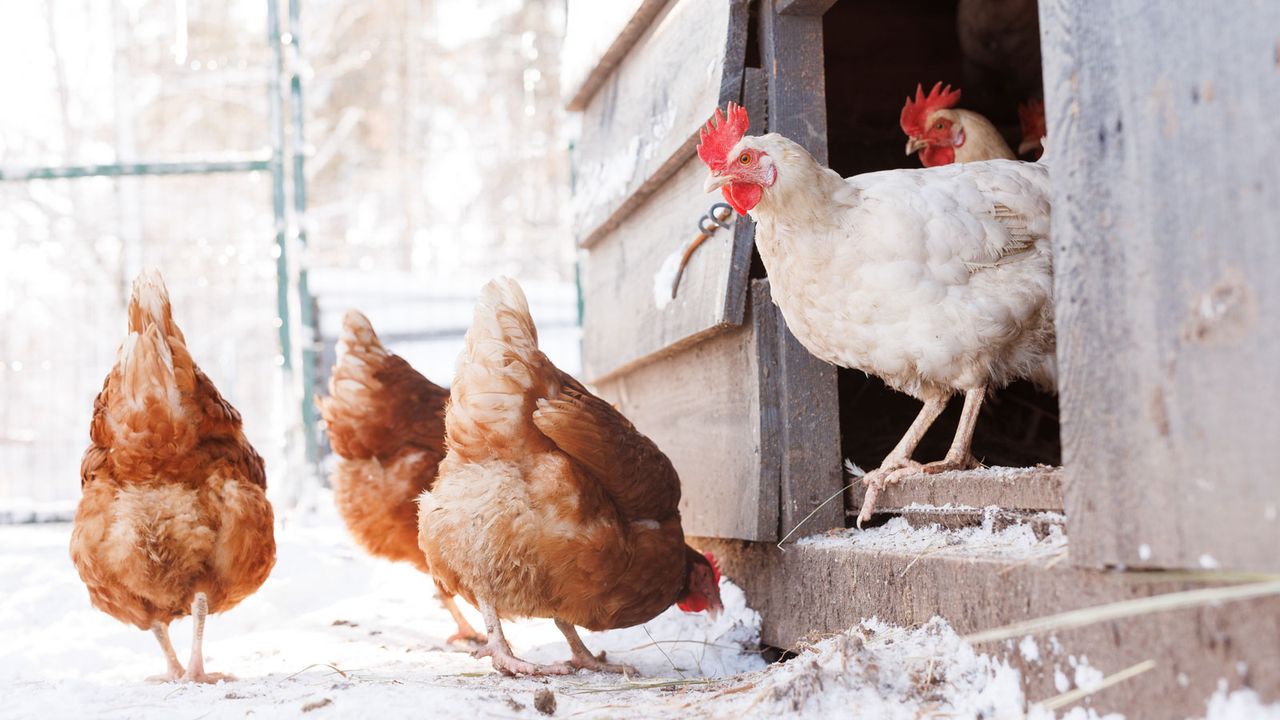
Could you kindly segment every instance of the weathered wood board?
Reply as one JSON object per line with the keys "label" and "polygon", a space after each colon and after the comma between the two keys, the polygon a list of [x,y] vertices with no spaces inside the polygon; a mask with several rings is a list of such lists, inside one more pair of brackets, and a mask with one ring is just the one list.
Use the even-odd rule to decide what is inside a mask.
{"label": "weathered wood board", "polygon": [[[1041,466],[1030,468],[985,468],[963,471],[954,471],[932,475],[920,473],[888,486],[879,494],[874,514],[897,514],[912,505],[938,507],[951,505],[978,508],[994,506],[1009,510],[1050,511],[1061,512],[1063,508],[1062,468]],[[850,512],[856,513],[861,506],[865,486],[860,482],[853,485],[848,495]]]}
{"label": "weathered wood board", "polygon": [[567,7],[566,35],[561,54],[561,84],[568,111],[581,111],[591,97],[665,6],[669,0],[569,0]]}
{"label": "weathered wood board", "polygon": [[777,341],[776,318],[766,293],[753,290],[753,306],[745,324],[596,384],[600,396],[616,404],[641,432],[649,436],[670,458],[682,480],[681,510],[685,533],[759,541],[777,540],[779,460],[775,384],[758,362]]}
{"label": "weathered wood board", "polygon": [[[755,228],[748,217],[732,216],[731,223],[706,240],[693,256],[681,280],[678,297],[670,298],[671,272],[682,250],[698,232],[698,220],[723,198],[718,194],[707,194],[702,187],[708,171],[695,154],[653,193],[639,202],[627,220],[605,234],[582,260],[584,309],[584,375],[594,381],[623,370],[657,352],[675,349],[743,321]],[[753,121],[751,131],[763,132],[765,87],[762,71],[751,67],[746,72],[745,103],[749,109],[760,109]]]}
{"label": "weathered wood board", "polygon": [[[839,396],[836,368],[810,355],[788,330],[783,330],[777,354],[780,380],[782,444],[781,519],[784,534],[804,523],[806,529],[838,527],[845,523],[840,493],[843,483],[841,468],[839,424]],[[804,146],[819,162],[826,163],[827,149],[821,17],[778,16],[774,0],[762,0],[760,8],[761,49],[768,90],[768,131],[783,134]],[[786,327],[780,312],[776,310],[780,327]]]}
{"label": "weathered wood board", "polygon": [[[1081,608],[1207,586],[1214,583],[1164,579],[1149,573],[1121,573],[1080,568],[1054,557],[1021,562],[972,555],[875,552],[837,547],[823,548],[790,544],[781,552],[774,545],[693,538],[691,545],[715,552],[726,575],[745,590],[748,604],[762,613],[762,642],[787,649],[855,626],[869,616],[900,626],[915,626],[941,615],[962,635]],[[1039,701],[1058,695],[1054,670],[1074,676],[1070,656],[1087,656],[1090,666],[1110,674],[1152,658],[1156,669],[1094,695],[1088,702],[1102,714],[1115,711],[1142,718],[1200,717],[1221,679],[1233,689],[1248,685],[1268,703],[1280,700],[1280,595],[1264,598],[1151,614],[1033,636],[1040,659],[1028,661],[1018,649],[1019,640],[977,644],[977,651],[1005,656],[1022,671],[1028,700]]]}
{"label": "weathered wood board", "polygon": [[584,304],[583,366],[585,376],[596,381],[652,354],[690,342],[709,331],[741,323],[745,306],[743,292],[735,293],[736,304],[727,302],[731,282],[745,288],[751,244],[736,249],[733,225],[719,231],[703,243],[684,274],[677,297],[670,298],[671,273],[663,273],[665,265],[674,261],[697,231],[697,221],[719,198],[702,192],[707,168],[694,156],[656,192],[641,203],[634,213],[588,253],[581,263]]}
{"label": "weathered wood board", "polygon": [[589,247],[693,155],[699,128],[717,108],[741,97],[747,26],[747,0],[675,0],[661,12],[587,104],[582,117],[581,139],[574,154],[576,176],[572,208],[575,231],[580,244]]}
{"label": "weathered wood board", "polygon": [[1280,105],[1280,2],[1206,6],[1186,0],[1152,4],[1131,0],[1103,3],[1040,0],[1042,39],[1054,209],[1053,220],[1062,438],[1073,561],[1082,565],[1280,570],[1280,488],[1273,455],[1280,442],[1280,243],[1280,176],[1274,168],[1280,145],[1273,118]]}
{"label": "weathered wood board", "polygon": [[813,16],[821,16],[835,4],[836,0],[778,0],[777,6],[778,14],[782,15]]}

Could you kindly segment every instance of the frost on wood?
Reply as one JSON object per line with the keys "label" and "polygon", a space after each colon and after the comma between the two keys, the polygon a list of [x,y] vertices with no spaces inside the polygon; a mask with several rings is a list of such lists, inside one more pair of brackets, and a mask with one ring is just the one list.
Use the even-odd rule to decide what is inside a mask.
{"label": "frost on wood", "polygon": [[1269,704],[1264,703],[1256,692],[1247,688],[1229,692],[1227,680],[1220,680],[1217,690],[1207,701],[1207,710],[1204,720],[1280,720],[1280,702]]}
{"label": "frost on wood", "polygon": [[854,548],[867,551],[912,555],[927,552],[932,556],[975,556],[1016,560],[1050,559],[1067,552],[1067,538],[1059,526],[1051,526],[1044,540],[1038,539],[1033,528],[1026,524],[1014,524],[997,531],[994,527],[995,512],[988,512],[982,525],[949,530],[937,525],[914,527],[903,517],[895,517],[882,526],[861,530],[852,528],[802,539],[799,544],[822,549]]}

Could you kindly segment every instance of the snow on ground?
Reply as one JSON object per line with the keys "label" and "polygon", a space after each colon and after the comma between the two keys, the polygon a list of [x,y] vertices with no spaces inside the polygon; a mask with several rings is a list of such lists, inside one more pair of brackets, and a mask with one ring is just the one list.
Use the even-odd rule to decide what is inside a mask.
{"label": "snow on ground", "polygon": [[[143,683],[143,678],[163,671],[163,658],[152,636],[94,611],[67,555],[69,524],[0,526],[0,709],[3,718],[57,718],[242,717],[248,713],[271,717],[395,717],[463,707],[480,717],[531,717],[534,691],[549,686],[557,693],[561,715],[582,711],[592,714],[620,701],[642,707],[661,693],[627,690],[616,677],[588,673],[553,681],[501,678],[488,664],[442,642],[453,630],[448,616],[435,601],[431,581],[410,567],[367,558],[354,546],[335,518],[308,518],[278,531],[279,563],[262,589],[230,612],[211,618],[206,628],[206,665],[209,671],[234,673],[240,680],[214,687]],[[642,627],[583,635],[589,647],[637,667],[647,680],[716,677],[764,667],[757,646],[759,621],[736,586],[725,585],[726,613],[713,623],[704,614],[690,615],[673,608]],[[549,620],[506,623],[508,638],[519,655],[531,661],[552,662],[568,657],[564,640]],[[190,622],[184,620],[172,625],[172,637],[184,662],[190,647]],[[482,628],[478,614],[468,608],[475,623]],[[647,716],[641,710],[625,716]]]}
{"label": "snow on ground", "polygon": [[[939,618],[911,631],[868,619],[848,631],[814,643],[788,662],[766,666],[758,651],[759,619],[736,586],[724,581],[725,614],[715,621],[673,609],[640,627],[583,636],[589,646],[638,668],[643,677],[629,679],[592,673],[552,679],[502,678],[488,664],[442,642],[454,630],[428,579],[411,568],[368,558],[356,548],[331,511],[288,519],[278,531],[279,562],[262,590],[228,613],[211,618],[206,633],[207,668],[236,675],[239,680],[214,686],[145,683],[144,678],[163,670],[163,659],[151,635],[123,625],[92,608],[67,556],[69,524],[0,526],[0,718],[227,718],[234,717],[377,718],[418,717],[442,711],[479,718],[538,718],[534,693],[550,689],[556,701],[555,717],[622,718],[743,718],[764,717],[913,719],[920,717],[1053,719],[1053,713],[1027,705],[1016,670],[998,658],[975,652]],[[527,620],[504,624],[516,654],[538,663],[567,658],[564,640],[549,620]],[[1207,703],[1209,718],[1279,717],[1243,692],[1221,692]],[[184,661],[189,650],[190,622],[173,625],[173,638]],[[1098,720],[1092,709],[1073,708],[1061,716],[1073,720]],[[904,533],[888,525],[880,533]]]}

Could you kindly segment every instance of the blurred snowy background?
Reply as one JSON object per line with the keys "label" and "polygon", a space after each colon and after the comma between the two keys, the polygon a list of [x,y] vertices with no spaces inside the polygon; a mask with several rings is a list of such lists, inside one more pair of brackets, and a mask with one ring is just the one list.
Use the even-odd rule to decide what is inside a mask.
{"label": "blurred snowy background", "polygon": [[[281,0],[281,92],[272,94],[275,54],[269,38],[268,3],[261,0],[34,0],[6,4],[0,28],[0,288],[0,521],[69,513],[78,497],[78,473],[92,402],[125,331],[124,307],[131,278],[146,265],[162,269],[195,358],[242,413],[252,441],[266,459],[275,500],[289,502],[315,477],[302,449],[302,373],[286,374],[278,332],[276,223],[271,172],[28,180],[38,170],[119,163],[269,159],[278,148],[290,174],[294,152],[303,158],[306,212],[294,212],[295,178],[287,174],[286,254],[294,367],[305,345],[318,355],[317,383],[324,384],[341,313],[351,306],[364,309],[392,347],[435,381],[447,385],[478,286],[494,274],[511,274],[525,282],[550,355],[566,370],[578,369],[577,303],[572,244],[566,226],[570,141],[558,84],[565,0],[401,0],[394,2],[300,0],[300,23],[293,28]],[[308,338],[296,285],[303,269],[308,270],[320,338]],[[303,97],[302,142],[295,141],[289,83],[296,73]],[[272,104],[282,115],[273,127]]]}

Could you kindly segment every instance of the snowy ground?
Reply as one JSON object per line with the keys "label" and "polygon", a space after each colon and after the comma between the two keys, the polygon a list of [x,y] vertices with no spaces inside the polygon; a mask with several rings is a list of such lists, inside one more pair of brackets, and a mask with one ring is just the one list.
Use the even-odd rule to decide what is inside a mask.
{"label": "snowy ground", "polygon": [[[368,558],[355,548],[334,516],[327,514],[291,521],[278,531],[279,563],[261,591],[230,612],[211,619],[206,636],[207,668],[237,675],[238,681],[212,686],[149,684],[142,679],[163,669],[162,657],[152,637],[93,610],[67,556],[67,524],[0,526],[0,718],[213,718],[236,717],[374,718],[419,717],[441,711],[483,718],[536,718],[535,694],[546,689],[554,693],[557,717],[662,718],[836,717],[847,718],[1053,718],[1053,713],[1026,706],[1017,672],[998,659],[976,653],[939,619],[911,631],[869,620],[843,634],[823,640],[790,662],[767,667],[756,650],[759,617],[746,606],[742,593],[727,581],[723,591],[727,612],[717,622],[673,609],[639,628],[584,635],[588,646],[637,667],[644,677],[631,679],[588,673],[548,680],[503,678],[488,663],[443,643],[453,627],[433,598],[430,581],[412,569]],[[548,663],[568,655],[562,638],[549,621],[529,620],[505,625],[517,655]],[[1254,697],[1222,693],[1214,699],[1219,718],[1276,717],[1280,710],[1262,708]],[[184,620],[172,628],[180,657],[188,652],[190,625]],[[1062,716],[1076,720],[1097,717],[1079,708]]]}

